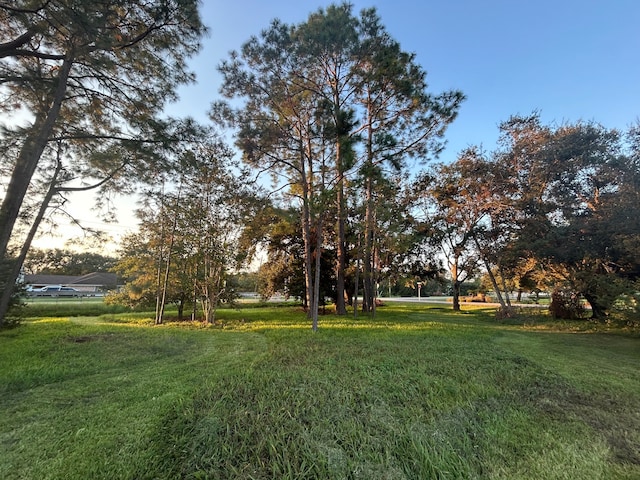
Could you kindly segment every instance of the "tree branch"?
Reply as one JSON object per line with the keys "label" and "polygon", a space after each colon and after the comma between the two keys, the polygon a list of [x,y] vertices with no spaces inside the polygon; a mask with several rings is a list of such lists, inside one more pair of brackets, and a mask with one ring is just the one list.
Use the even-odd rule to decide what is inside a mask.
{"label": "tree branch", "polygon": [[0,8],[16,13],[29,13],[34,14],[45,8],[49,4],[51,0],[46,0],[42,6],[35,8],[30,8],[32,9],[14,7],[4,2],[0,3]]}
{"label": "tree branch", "polygon": [[22,46],[30,40],[34,36],[34,32],[29,30],[15,39],[11,41],[4,43],[0,43],[0,55],[7,51],[16,49]]}
{"label": "tree branch", "polygon": [[109,173],[107,176],[97,183],[89,185],[82,187],[55,187],[56,192],[79,192],[86,191],[98,188],[105,184],[112,179],[116,174],[124,169],[128,164],[128,162],[124,162],[118,167]]}
{"label": "tree branch", "polygon": [[0,48],[0,58],[11,56],[16,57],[31,57],[43,59],[48,60],[64,60],[66,55],[56,54],[51,54],[21,49],[15,49],[3,51]]}

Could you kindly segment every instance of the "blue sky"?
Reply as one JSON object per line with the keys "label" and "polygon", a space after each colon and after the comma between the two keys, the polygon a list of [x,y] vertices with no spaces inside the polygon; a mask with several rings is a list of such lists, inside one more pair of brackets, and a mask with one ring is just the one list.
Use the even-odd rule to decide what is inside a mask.
{"label": "blue sky", "polygon": [[[539,111],[544,122],[596,121],[607,127],[623,129],[640,119],[640,3],[636,0],[526,0],[360,0],[352,2],[356,13],[363,8],[376,7],[384,25],[405,50],[416,54],[418,62],[427,70],[430,89],[434,93],[450,89],[461,89],[467,97],[458,118],[450,127],[447,134],[448,147],[440,158],[444,161],[453,160],[458,152],[469,145],[481,144],[488,150],[493,150],[498,135],[497,124],[514,114],[528,114],[535,110]],[[209,104],[219,96],[220,79],[215,67],[233,50],[268,26],[274,17],[293,25],[305,21],[310,13],[335,2],[317,0],[204,0],[203,17],[210,30],[202,52],[189,63],[198,76],[198,85],[180,89],[181,101],[167,110],[172,114],[188,114],[205,121]]]}
{"label": "blue sky", "polygon": [[[448,147],[440,157],[443,162],[452,161],[461,150],[470,145],[483,145],[489,152],[496,147],[499,123],[514,114],[526,114],[540,110],[543,122],[597,121],[606,127],[623,129],[640,119],[640,0],[383,0],[353,1],[354,13],[375,5],[385,27],[405,50],[416,53],[418,62],[427,70],[431,92],[435,93],[450,89],[461,89],[467,97],[456,120],[447,130]],[[268,26],[274,17],[293,25],[305,21],[310,13],[333,2],[320,0],[204,0],[202,12],[210,33],[200,54],[189,61],[198,78],[198,84],[180,89],[181,101],[166,110],[173,115],[189,115],[207,122],[207,112],[212,101],[219,98],[220,79],[215,67],[233,50]],[[116,238],[136,228],[129,198],[118,210],[119,224],[106,225],[84,210],[93,202],[90,198],[78,200],[71,203],[80,209],[76,216],[89,226],[105,229]],[[44,237],[36,245],[50,248],[79,233],[68,226],[61,229],[62,238]]]}

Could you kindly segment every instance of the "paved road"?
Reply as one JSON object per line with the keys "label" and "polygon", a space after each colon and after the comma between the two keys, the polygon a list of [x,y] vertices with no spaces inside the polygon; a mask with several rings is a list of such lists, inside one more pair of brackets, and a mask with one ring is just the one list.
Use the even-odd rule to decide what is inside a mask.
{"label": "paved road", "polygon": [[[399,302],[411,302],[445,304],[452,304],[452,296],[429,296],[427,297],[422,297],[419,299],[416,297],[380,297],[380,300],[384,301]],[[499,307],[500,303],[484,302],[467,302],[461,301],[462,306],[471,304],[481,306],[492,306]],[[549,305],[531,304],[517,304],[512,301],[512,306],[535,308],[547,308]]]}

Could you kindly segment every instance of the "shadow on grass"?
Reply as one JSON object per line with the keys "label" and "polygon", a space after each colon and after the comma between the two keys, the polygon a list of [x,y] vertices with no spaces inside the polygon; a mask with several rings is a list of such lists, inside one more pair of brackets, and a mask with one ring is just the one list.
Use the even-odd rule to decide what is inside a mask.
{"label": "shadow on grass", "polygon": [[[358,312],[356,317],[352,311],[343,316],[332,313],[330,308],[325,308],[319,316],[319,331],[355,330],[407,330],[416,331],[446,328],[487,330],[564,332],[579,333],[611,333],[640,338],[640,329],[627,327],[612,323],[601,323],[588,320],[565,321],[553,319],[544,311],[528,308],[515,309],[513,316],[506,318],[497,316],[495,306],[475,305],[465,305],[461,311],[455,311],[446,305],[391,302],[377,308],[375,314]],[[176,314],[168,313],[163,325],[171,327],[225,330],[252,331],[273,331],[286,329],[299,330],[311,330],[311,322],[302,306],[261,304],[238,305],[234,308],[224,307],[218,309],[215,322],[211,324],[188,320],[178,321]],[[105,314],[88,321],[145,326],[153,326],[153,314],[129,312]],[[76,321],[86,321],[80,318]]]}
{"label": "shadow on grass", "polygon": [[[458,313],[436,307],[396,305],[378,309],[377,316],[352,319],[329,314],[320,318],[320,334],[312,335],[303,312],[264,313],[254,320],[244,312],[221,312],[220,319],[229,328],[263,330],[269,341],[269,353],[244,371],[227,372],[165,418],[153,445],[157,459],[168,460],[167,478],[492,478],[491,471],[503,472],[494,478],[565,478],[569,468],[573,478],[622,478],[625,471],[637,473],[639,437],[631,430],[640,427],[635,414],[638,404],[637,385],[631,378],[616,395],[608,394],[600,382],[588,384],[575,371],[589,371],[579,358],[594,348],[587,336],[564,335],[577,350],[577,357],[567,357],[562,349],[549,351],[540,335],[527,331],[513,335],[495,335],[496,328],[511,332],[514,327],[492,323],[490,310],[480,308]],[[572,374],[556,373],[549,358],[561,364],[573,360]],[[627,344],[624,362],[632,364],[631,339],[623,339]],[[607,355],[610,343],[593,355]]]}
{"label": "shadow on grass", "polygon": [[[34,321],[23,330],[4,334],[3,364],[5,402],[11,409],[0,432],[15,445],[26,445],[23,453],[14,448],[11,459],[4,461],[5,474],[19,463],[26,474],[3,478],[60,478],[61,470],[42,473],[54,459],[67,467],[68,478],[522,478],[577,479],[608,478],[638,478],[640,442],[638,352],[636,339],[607,335],[574,335],[572,329],[540,318],[543,329],[530,318],[497,321],[493,308],[472,305],[457,313],[444,305],[388,304],[378,308],[375,316],[322,314],[319,334],[313,334],[305,312],[299,307],[220,308],[214,326],[195,322],[171,322],[155,328],[149,314],[119,314]],[[94,436],[81,442],[67,432]]]}

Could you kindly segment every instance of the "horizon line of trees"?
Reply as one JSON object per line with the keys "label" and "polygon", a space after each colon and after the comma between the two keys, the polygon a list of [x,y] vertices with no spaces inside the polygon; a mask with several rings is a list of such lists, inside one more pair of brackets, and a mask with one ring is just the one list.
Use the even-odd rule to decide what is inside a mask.
{"label": "horizon line of trees", "polygon": [[[462,282],[485,273],[505,315],[510,313],[512,289],[553,289],[558,314],[573,316],[576,295],[589,301],[593,318],[604,320],[620,302],[637,315],[640,267],[640,124],[622,133],[591,122],[543,125],[538,114],[513,116],[500,125],[500,141],[492,153],[471,145],[449,163],[433,163],[443,149],[445,129],[456,117],[464,96],[460,91],[429,92],[425,70],[389,35],[373,7],[354,15],[351,3],[334,4],[314,12],[303,22],[291,26],[275,20],[220,64],[222,99],[212,103],[209,128],[186,119],[161,119],[161,109],[179,85],[193,80],[184,60],[197,51],[204,32],[196,1],[111,2],[96,9],[73,10],[63,0],[32,7],[24,1],[11,8],[0,4],[1,30],[10,41],[0,44],[0,107],[8,111],[20,107],[30,112],[34,122],[27,129],[5,126],[0,139],[6,156],[0,175],[8,181],[0,213],[1,326],[17,277],[38,228],[51,212],[64,212],[65,192],[98,188],[108,205],[110,192],[147,188],[140,210],[141,230],[124,240],[116,269],[131,281],[120,301],[156,303],[156,323],[161,323],[166,302],[202,307],[206,321],[214,321],[216,304],[230,300],[229,274],[249,262],[258,249],[268,255],[260,270],[265,294],[280,291],[302,299],[313,329],[318,329],[318,310],[327,297],[335,303],[337,314],[375,313],[379,285],[450,278],[457,310]],[[243,164],[234,164],[234,151],[223,143],[220,130],[232,132]],[[270,192],[257,185],[265,174],[273,180]]]}
{"label": "horizon line of trees", "polygon": [[[460,289],[464,282],[483,278],[482,291],[492,290],[501,306],[501,315],[513,315],[510,292],[550,292],[552,297],[551,313],[562,318],[583,318],[581,298],[589,304],[591,318],[606,322],[614,310],[638,321],[640,295],[640,125],[631,126],[625,133],[590,122],[543,125],[538,112],[525,116],[513,116],[500,125],[500,139],[495,151],[487,152],[477,145],[464,149],[453,162],[432,164],[417,177],[397,184],[402,195],[379,196],[379,202],[389,202],[393,223],[381,223],[379,249],[376,253],[376,283],[388,285],[403,279],[407,283],[447,277],[451,284],[454,310],[460,309]],[[278,212],[272,221],[259,220],[273,229],[268,237],[268,259],[261,269],[267,294],[277,291],[301,292],[303,287],[300,277],[304,253],[295,209]],[[356,229],[348,231],[347,291],[355,296],[360,268],[359,248],[361,239]],[[323,288],[325,296],[335,299],[335,276],[330,272]],[[329,264],[337,252],[328,245],[323,254]],[[358,219],[358,208],[349,209],[349,220]]]}

